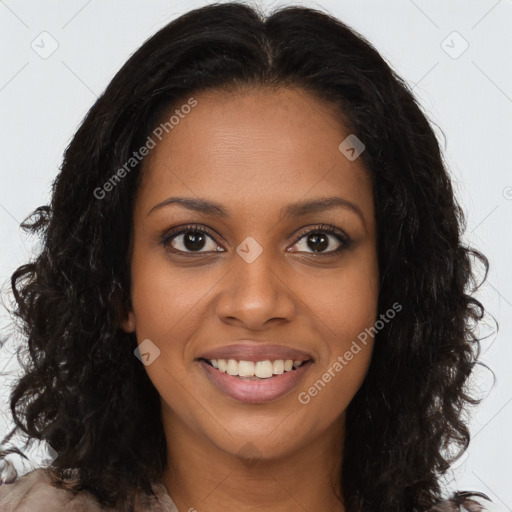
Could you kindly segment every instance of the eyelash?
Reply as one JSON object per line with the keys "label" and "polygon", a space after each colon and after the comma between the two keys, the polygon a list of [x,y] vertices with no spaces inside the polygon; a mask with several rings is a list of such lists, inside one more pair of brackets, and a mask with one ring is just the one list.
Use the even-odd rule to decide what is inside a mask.
{"label": "eyelash", "polygon": [[[292,245],[296,244],[303,238],[309,234],[316,233],[329,234],[333,236],[340,242],[340,246],[335,250],[324,252],[308,252],[304,253],[315,257],[320,256],[330,256],[338,254],[349,248],[351,244],[351,240],[344,232],[339,229],[327,224],[322,224],[313,228],[308,229],[301,233]],[[215,236],[207,229],[198,225],[190,224],[165,233],[162,237],[162,245],[168,250],[173,253],[186,256],[187,257],[208,254],[212,254],[211,250],[207,252],[190,251],[190,252],[178,250],[171,246],[171,241],[178,236],[190,232],[205,234],[212,238],[217,245],[221,245],[215,240]]]}

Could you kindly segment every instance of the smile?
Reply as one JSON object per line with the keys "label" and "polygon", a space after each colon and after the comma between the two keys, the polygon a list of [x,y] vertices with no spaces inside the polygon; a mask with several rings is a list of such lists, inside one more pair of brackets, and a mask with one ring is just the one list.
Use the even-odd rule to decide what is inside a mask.
{"label": "smile", "polygon": [[270,378],[274,375],[279,375],[297,368],[302,365],[305,361],[282,360],[284,359],[272,361],[268,360],[256,361],[246,361],[244,360],[238,361],[234,359],[213,359],[207,361],[215,368],[222,372],[227,373],[232,376],[266,378]]}
{"label": "smile", "polygon": [[311,359],[306,361],[296,360],[270,360],[252,361],[229,359],[210,359],[200,358],[199,363],[212,383],[220,390],[235,400],[246,403],[263,403],[272,401],[282,397],[295,388],[307,372],[313,361]]}

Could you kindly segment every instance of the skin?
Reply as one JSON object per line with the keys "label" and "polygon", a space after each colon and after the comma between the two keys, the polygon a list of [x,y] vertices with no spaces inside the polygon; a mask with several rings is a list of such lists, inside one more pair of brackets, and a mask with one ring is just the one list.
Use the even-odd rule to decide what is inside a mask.
{"label": "skin", "polygon": [[[144,160],[144,175],[134,203],[133,248],[131,264],[132,308],[122,326],[127,332],[135,332],[139,343],[148,338],[161,352],[145,369],[161,397],[162,419],[168,446],[168,466],[162,481],[179,510],[216,511],[344,511],[340,486],[345,410],[366,376],[373,348],[372,339],[308,404],[300,404],[297,394],[307,390],[348,350],[358,334],[374,324],[377,315],[378,277],[374,207],[370,180],[360,158],[350,162],[337,147],[349,134],[334,107],[297,88],[258,89],[231,92],[209,91],[194,95],[198,104],[163,138]],[[283,397],[265,404],[244,404],[224,394],[212,384],[196,359],[207,350],[234,343],[243,338],[295,347],[314,355],[315,362],[298,387]],[[162,237],[172,228],[188,224],[210,228],[216,239],[206,236],[203,247],[192,258],[176,254],[162,244]],[[356,204],[361,216],[348,208],[332,208],[294,218],[280,215],[280,209],[291,203],[335,195]],[[154,206],[172,196],[208,199],[222,204],[231,213],[227,218],[196,212],[175,204],[153,210]],[[346,233],[353,242],[338,254],[330,253],[341,245],[335,236],[328,234],[329,247],[308,246],[307,228],[316,229],[319,224],[331,224]],[[256,260],[249,264],[235,250],[248,235],[254,238],[264,250]],[[174,249],[188,252],[181,234],[173,239]]]}

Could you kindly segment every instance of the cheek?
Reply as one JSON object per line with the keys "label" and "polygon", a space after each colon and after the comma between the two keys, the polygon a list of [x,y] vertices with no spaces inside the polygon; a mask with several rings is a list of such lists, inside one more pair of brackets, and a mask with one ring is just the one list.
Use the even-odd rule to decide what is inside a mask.
{"label": "cheek", "polygon": [[200,269],[195,269],[192,283],[190,273],[179,268],[173,269],[169,262],[160,254],[147,254],[139,256],[135,251],[132,262],[132,303],[136,318],[136,327],[138,336],[161,338],[162,344],[166,338],[172,337],[173,331],[183,328],[185,318],[193,312],[194,308],[200,307],[201,302],[210,287],[206,280],[207,276],[202,279]]}
{"label": "cheek", "polygon": [[297,401],[312,417],[317,418],[316,423],[326,426],[332,423],[345,411],[365,379],[371,359],[373,348],[373,339],[368,333],[376,322],[378,289],[373,279],[354,276],[354,280],[346,280],[344,285],[333,283],[329,291],[330,301],[325,299],[323,312],[318,313],[318,328],[325,343],[325,350],[310,376],[298,392]]}
{"label": "cheek", "polygon": [[320,322],[320,327],[328,342],[331,353],[331,358],[340,353],[344,352],[354,339],[367,328],[374,325],[376,320],[378,303],[378,269],[375,254],[371,250],[366,254],[358,254],[356,263],[351,261],[345,266],[319,280],[315,280],[312,285],[306,281],[302,286],[311,288],[307,294],[304,289],[304,297],[309,297],[308,305]]}
{"label": "cheek", "polygon": [[313,373],[299,392],[298,401],[327,422],[333,421],[348,405],[364,380],[370,363],[373,347],[373,338],[368,334],[375,324],[378,304],[378,272],[375,254],[371,251],[358,258],[357,264],[349,265],[335,275],[331,275],[320,283],[316,281],[310,305],[317,319],[316,331],[320,333],[325,343],[325,349]]}
{"label": "cheek", "polygon": [[[305,384],[299,389],[296,397],[299,408],[310,418],[315,418],[315,429],[322,429],[332,424],[341,417],[363,383],[371,360],[372,344],[368,342],[366,346],[361,344],[357,351],[348,350],[340,354],[326,364],[319,367]],[[349,352],[350,360],[346,357]]]}
{"label": "cheek", "polygon": [[183,382],[189,378],[188,371],[182,363],[187,346],[186,341],[192,336],[198,325],[198,319],[194,317],[200,307],[201,301],[209,287],[197,285],[201,280],[191,282],[189,274],[181,269],[173,270],[161,253],[154,253],[147,251],[143,254],[134,250],[132,262],[132,304],[136,320],[136,334],[139,345],[148,338],[159,350],[158,357],[144,368],[150,379],[162,398],[162,405],[172,404],[173,410],[179,411],[180,416],[185,417],[189,412],[185,406],[188,394],[183,392]]}

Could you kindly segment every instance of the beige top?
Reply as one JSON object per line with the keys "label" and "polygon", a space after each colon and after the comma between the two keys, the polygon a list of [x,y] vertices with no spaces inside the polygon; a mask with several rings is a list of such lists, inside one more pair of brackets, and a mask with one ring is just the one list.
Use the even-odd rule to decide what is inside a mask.
{"label": "beige top", "polygon": [[[43,468],[38,468],[22,476],[15,483],[0,485],[0,512],[115,512],[114,509],[101,507],[97,500],[90,493],[83,491],[73,497],[72,493],[65,489],[58,489],[50,485],[49,469]],[[145,495],[141,496],[140,504],[136,507],[136,512],[179,512],[162,483],[152,485],[156,493],[156,498]],[[477,512],[498,510],[493,507],[489,509],[486,501],[484,509],[473,500],[467,499],[460,507],[451,501],[444,501],[433,507],[430,512]]]}
{"label": "beige top", "polygon": [[[13,483],[0,485],[0,512],[102,512],[113,511],[114,509],[102,507],[92,494],[86,491],[82,491],[75,496],[70,491],[53,487],[50,482],[49,470],[45,468],[38,468],[22,476]],[[156,498],[144,494],[141,497],[139,506],[136,508],[136,512],[179,512],[162,483],[152,485],[157,494]]]}

